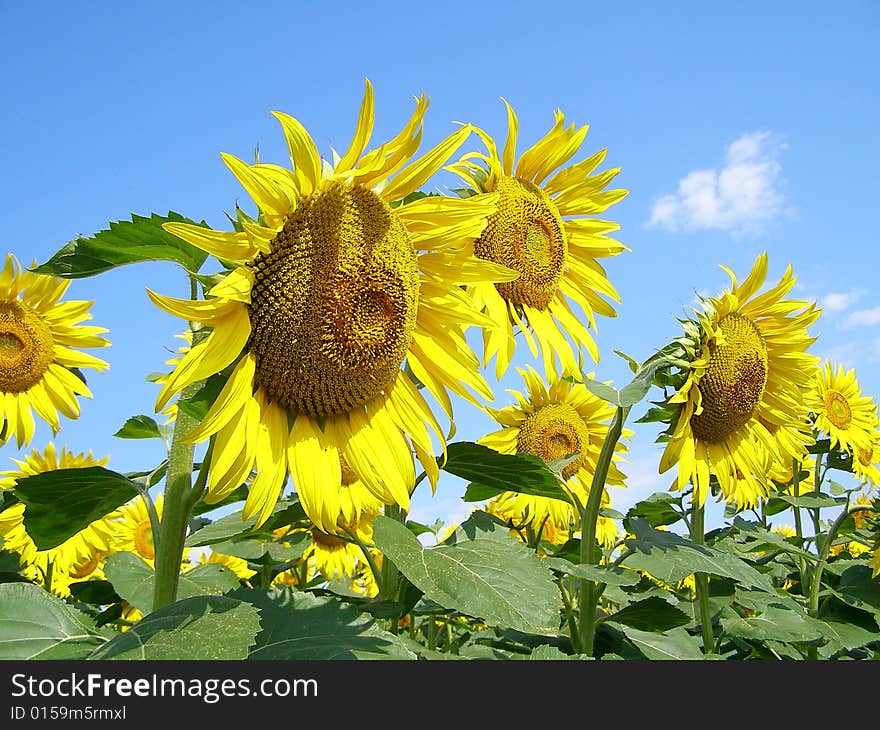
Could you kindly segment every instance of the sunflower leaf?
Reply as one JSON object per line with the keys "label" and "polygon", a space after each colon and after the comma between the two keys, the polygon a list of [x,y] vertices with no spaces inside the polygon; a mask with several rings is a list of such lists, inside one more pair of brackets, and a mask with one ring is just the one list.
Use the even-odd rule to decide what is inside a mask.
{"label": "sunflower leaf", "polygon": [[472,482],[468,487],[464,501],[481,501],[505,492],[515,492],[569,501],[568,496],[560,485],[557,477],[548,465],[538,457],[527,454],[508,455],[499,453],[483,445],[469,442],[456,442],[448,446],[446,463],[441,466],[447,472]]}
{"label": "sunflower leaf", "polygon": [[688,624],[692,619],[689,615],[662,598],[656,596],[652,596],[642,600],[633,602],[603,620],[647,631],[663,631]]}
{"label": "sunflower leaf", "polygon": [[87,616],[40,587],[29,583],[0,583],[0,660],[84,659],[97,647],[107,640],[89,626],[89,620]]}
{"label": "sunflower leaf", "polygon": [[473,539],[456,541],[454,545],[446,545],[425,549],[405,526],[394,520],[380,515],[374,522],[374,542],[385,558],[392,561],[404,576],[423,592],[426,598],[448,608],[482,619],[487,623],[529,633],[547,634],[557,632],[560,598],[551,573],[530,548],[499,529],[494,529],[488,534],[475,528]]}
{"label": "sunflower leaf", "polygon": [[154,213],[149,217],[132,214],[131,221],[110,222],[109,227],[89,237],[81,236],[65,245],[47,261],[35,268],[36,273],[49,274],[65,278],[82,278],[96,275],[116,267],[133,263],[159,260],[176,262],[190,272],[196,273],[207,257],[206,253],[164,230],[161,225],[166,222],[180,222],[208,227],[205,222],[198,223],[170,210],[166,217]]}
{"label": "sunflower leaf", "polygon": [[258,610],[250,604],[227,596],[200,595],[183,599],[150,613],[127,631],[120,634],[93,652],[89,659],[206,660],[244,660],[260,629]]}
{"label": "sunflower leaf", "polygon": [[94,521],[101,518],[139,494],[137,486],[122,474],[97,466],[91,467],[58,469],[18,479],[13,491],[25,505],[23,520],[25,528],[40,551],[56,547]]}
{"label": "sunflower leaf", "polygon": [[165,439],[171,436],[172,430],[166,426],[160,426],[152,417],[145,415],[139,415],[128,418],[123,426],[114,434],[114,437],[128,439],[134,439],[157,438]]}

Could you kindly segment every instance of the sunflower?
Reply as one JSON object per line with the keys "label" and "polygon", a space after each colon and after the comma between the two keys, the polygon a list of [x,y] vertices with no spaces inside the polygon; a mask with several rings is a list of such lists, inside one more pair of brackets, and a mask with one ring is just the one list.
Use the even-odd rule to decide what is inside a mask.
{"label": "sunflower", "polygon": [[[517,400],[516,405],[500,409],[486,409],[503,428],[480,438],[477,442],[504,454],[528,453],[548,462],[574,456],[563,468],[561,474],[567,488],[582,505],[586,504],[599,455],[615,410],[613,406],[592,394],[583,384],[560,378],[552,370],[547,385],[534,368],[518,369],[526,384],[526,394],[511,391]],[[564,542],[580,529],[580,514],[573,504],[562,500],[506,491],[489,502],[485,510],[518,528],[534,532],[542,540],[556,544]],[[617,536],[617,527],[613,520],[600,515],[597,527],[597,538],[603,545],[612,546]],[[625,476],[614,463],[627,448],[620,440],[616,446],[616,453],[608,473],[608,484],[622,486]],[[610,498],[606,491],[602,498],[602,506],[610,507]],[[628,438],[632,433],[625,429],[624,434]]]}
{"label": "sunflower", "polygon": [[860,449],[853,457],[852,466],[854,474],[862,486],[869,484],[873,487],[880,486],[880,469],[877,468],[880,463],[880,431],[875,430],[870,448]]}
{"label": "sunflower", "polygon": [[[489,153],[471,153],[446,168],[460,176],[474,192],[495,192],[500,196],[497,208],[475,245],[476,256],[505,265],[521,274],[516,280],[503,282],[476,282],[470,287],[476,303],[493,321],[493,326],[484,328],[484,368],[494,356],[497,378],[507,371],[515,350],[514,325],[520,328],[535,358],[539,348],[548,375],[558,356],[563,374],[579,369],[583,347],[598,362],[599,351],[583,319],[595,330],[595,315],[617,316],[609,300],[620,302],[619,296],[597,259],[617,255],[628,248],[605,234],[618,230],[619,224],[594,218],[628,195],[628,190],[603,190],[619,172],[619,167],[592,175],[605,158],[606,148],[549,176],[579,151],[589,127],[566,126],[563,112],[556,110],[554,127],[515,161],[518,130],[517,116],[507,101],[508,135],[501,155],[494,140],[482,130],[477,130]],[[585,317],[573,311],[572,302],[583,309]]]}
{"label": "sunflower", "polygon": [[[152,568],[155,564],[155,548],[151,523],[146,501],[141,495],[120,507],[108,516],[114,529],[117,551],[134,553]],[[153,501],[158,518],[161,523],[163,508],[163,493],[158,493]],[[184,564],[189,563],[189,550],[187,549],[182,557]]]}
{"label": "sunflower", "polygon": [[100,336],[107,329],[79,324],[91,318],[89,301],[60,301],[71,282],[56,277],[23,271],[15,256],[7,254],[5,265],[0,274],[0,420],[0,445],[5,444],[14,433],[18,448],[30,444],[35,432],[34,412],[51,427],[55,434],[60,428],[59,411],[68,418],[78,418],[80,410],[76,396],[92,397],[78,369],[92,368],[100,372],[108,367],[107,362],[73,348],[91,348],[108,346],[109,342]]}
{"label": "sunflower", "polygon": [[411,119],[394,139],[364,155],[373,126],[373,92],[368,81],[356,130],[348,151],[323,165],[311,136],[295,118],[276,112],[288,144],[293,170],[270,164],[249,165],[226,153],[222,158],[259,207],[259,222],[242,218],[241,231],[225,232],[179,223],[164,224],[167,231],[235,266],[203,301],[175,300],[149,292],[154,302],[168,312],[211,328],[209,336],[194,345],[166,380],[157,400],[157,411],[186,386],[229,367],[228,381],[199,426],[187,436],[191,443],[214,437],[206,502],[218,502],[257,469],[242,515],[264,521],[273,510],[289,469],[305,511],[317,526],[332,533],[339,510],[340,456],[380,501],[407,509],[415,478],[413,450],[436,488],[439,473],[431,433],[446,451],[444,435],[414,379],[438,400],[452,421],[452,408],[448,390],[474,402],[494,397],[464,336],[463,327],[489,323],[474,307],[461,284],[515,279],[515,271],[473,257],[473,241],[482,231],[498,197],[495,193],[464,199],[431,195],[412,200],[416,191],[466,139],[472,130],[466,125],[416,160],[410,160],[419,144],[427,100],[420,96]]}
{"label": "sunflower", "polygon": [[806,400],[815,420],[815,427],[828,435],[833,446],[838,446],[854,455],[872,448],[872,443],[878,424],[877,405],[873,399],[862,394],[854,369],[846,371],[841,364],[835,369],[830,361],[826,360],[824,366],[816,369],[813,387],[809,392]]}
{"label": "sunflower", "polygon": [[209,554],[204,552],[199,555],[199,564],[218,564],[226,567],[241,580],[248,580],[258,573],[248,566],[248,562],[244,559],[239,557],[216,552],[212,550]]}
{"label": "sunflower", "polygon": [[812,377],[818,358],[805,352],[815,339],[806,330],[821,314],[814,304],[783,298],[796,282],[789,267],[777,285],[761,294],[757,294],[766,277],[768,260],[766,252],[758,257],[747,279],[740,284],[731,270],[722,266],[732,280],[731,289],[705,301],[696,321],[686,321],[685,330],[693,355],[674,394],[665,403],[674,408],[667,443],[660,462],[660,474],[678,464],[676,490],[693,483],[695,501],[702,507],[709,489],[710,475],[715,474],[724,498],[754,503],[766,493],[768,459],[783,465],[802,459],[807,453],[796,438],[777,438],[771,431],[787,426],[798,430],[807,414],[802,387]]}
{"label": "sunflower", "polygon": [[[103,577],[101,570],[105,559],[114,549],[113,529],[107,517],[94,521],[54,548],[40,550],[27,532],[24,522],[25,504],[17,501],[0,512],[0,535],[4,549],[19,555],[24,575],[59,596],[64,597],[70,595],[69,584],[93,577]],[[18,479],[60,469],[81,468],[106,465],[108,458],[97,460],[91,454],[75,454],[62,447],[60,454],[51,442],[41,452],[36,449],[22,459],[13,459],[19,468],[0,472],[0,489],[12,489]]]}

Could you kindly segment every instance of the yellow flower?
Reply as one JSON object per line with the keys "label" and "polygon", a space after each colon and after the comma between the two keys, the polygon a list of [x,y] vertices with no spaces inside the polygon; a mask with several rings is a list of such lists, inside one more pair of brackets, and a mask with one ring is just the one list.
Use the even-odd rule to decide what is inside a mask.
{"label": "yellow flower", "polygon": [[[503,428],[480,438],[477,442],[504,454],[529,453],[547,462],[576,455],[561,471],[567,488],[585,507],[598,458],[615,408],[594,395],[582,384],[560,378],[552,371],[547,385],[532,367],[518,370],[526,382],[527,394],[513,392],[518,404],[502,409],[486,409]],[[486,510],[516,527],[540,531],[540,539],[555,543],[562,543],[581,529],[579,511],[569,502],[550,498],[506,491],[488,503]],[[612,546],[618,534],[616,522],[601,516],[597,526],[597,539],[605,546]],[[613,462],[608,473],[607,483],[622,486],[625,477]],[[626,448],[624,442],[617,442],[615,461]],[[602,498],[602,506],[610,507],[610,498],[605,491]]]}
{"label": "yellow flower", "polygon": [[247,561],[239,557],[216,552],[212,550],[209,554],[201,553],[199,560],[200,564],[218,564],[226,567],[241,580],[248,580],[258,573],[249,567]]}
{"label": "yellow flower", "polygon": [[108,367],[107,362],[73,348],[91,348],[108,346],[109,342],[100,336],[107,329],[79,324],[92,318],[88,311],[93,303],[86,301],[60,301],[71,282],[56,277],[23,271],[15,257],[8,253],[4,267],[0,273],[0,420],[0,445],[4,444],[14,435],[19,448],[30,444],[35,432],[34,412],[56,432],[60,429],[59,412],[69,418],[77,418],[80,412],[77,396],[91,397],[91,392],[74,369],[91,368],[100,372]]}
{"label": "yellow flower", "polygon": [[831,362],[826,360],[823,368],[817,368],[813,382],[813,388],[808,392],[807,403],[815,418],[815,427],[829,436],[833,446],[838,446],[854,455],[872,449],[878,424],[877,405],[871,397],[863,396],[853,368],[846,372],[841,364],[835,370]]}
{"label": "yellow flower", "polygon": [[702,506],[709,490],[710,474],[717,476],[723,498],[752,505],[768,493],[771,485],[767,477],[769,461],[785,466],[807,454],[802,442],[794,438],[777,438],[773,432],[785,427],[798,429],[807,417],[802,385],[811,378],[818,359],[805,351],[814,340],[806,330],[820,315],[814,304],[783,298],[795,283],[790,266],[776,286],[758,295],[767,273],[767,254],[759,255],[747,279],[740,285],[732,271],[723,266],[733,282],[730,290],[705,301],[697,322],[689,322],[695,354],[686,371],[686,379],[666,403],[680,408],[659,465],[661,474],[678,464],[677,489],[684,489],[689,482],[693,484],[695,501]]}
{"label": "yellow flower", "polygon": [[[103,576],[101,569],[105,559],[113,550],[113,530],[106,516],[95,521],[54,548],[39,550],[24,525],[25,505],[21,502],[16,502],[0,512],[0,532],[3,548],[19,555],[24,574],[60,597],[68,597],[70,583]],[[17,479],[59,469],[81,468],[106,465],[108,458],[97,460],[90,454],[75,454],[62,447],[60,455],[53,444],[49,443],[43,451],[34,450],[22,459],[13,459],[19,468],[0,472],[0,488],[6,489],[14,487]]]}
{"label": "yellow flower", "polygon": [[[115,537],[115,550],[121,552],[130,552],[138,556],[152,568],[156,557],[152,529],[147,504],[143,497],[139,496],[120,507],[107,517],[113,526]],[[163,511],[163,493],[158,493],[153,501],[160,524]],[[189,549],[186,549],[183,556],[184,566],[189,562]]]}
{"label": "yellow flower", "polygon": [[[548,377],[557,356],[563,375],[579,369],[583,347],[598,362],[599,351],[584,321],[595,330],[595,315],[617,316],[606,298],[619,303],[618,294],[597,259],[618,255],[628,247],[605,235],[620,228],[618,224],[594,218],[627,195],[628,190],[603,190],[619,172],[619,168],[592,174],[605,158],[606,149],[552,174],[576,154],[584,140],[589,126],[566,126],[563,112],[556,110],[554,127],[515,161],[518,129],[517,117],[507,101],[508,135],[501,155],[492,137],[478,129],[489,154],[471,153],[447,168],[461,177],[474,191],[499,193],[498,207],[474,247],[478,256],[513,269],[521,275],[514,281],[473,283],[471,290],[477,304],[493,320],[493,327],[484,328],[484,367],[493,357],[498,378],[508,369],[515,349],[514,324],[520,328],[535,358],[539,348]],[[583,309],[584,316],[573,311],[572,303]]]}
{"label": "yellow flower", "polygon": [[867,449],[860,449],[854,454],[852,464],[854,473],[862,486],[869,484],[875,487],[880,485],[880,469],[877,468],[880,463],[880,432],[876,431],[874,433],[872,446]]}
{"label": "yellow flower", "polygon": [[205,501],[218,502],[256,471],[242,515],[264,522],[276,504],[289,469],[305,512],[316,525],[332,533],[340,510],[341,457],[380,501],[408,508],[415,477],[413,450],[435,487],[439,473],[431,433],[445,446],[444,435],[421,392],[403,371],[404,366],[439,401],[451,420],[452,408],[448,390],[469,399],[494,397],[464,336],[463,327],[487,323],[459,285],[513,279],[515,272],[473,257],[473,240],[482,232],[499,196],[483,195],[465,199],[430,196],[391,207],[415,191],[444,164],[472,131],[466,125],[413,162],[428,102],[421,96],[411,119],[397,137],[364,155],[373,126],[373,92],[368,81],[353,141],[346,152],[323,164],[311,136],[295,118],[276,112],[288,144],[293,170],[270,164],[249,165],[226,153],[222,158],[259,207],[259,222],[242,218],[239,232],[224,232],[178,223],[165,224],[166,230],[236,267],[200,301],[175,300],[149,292],[154,302],[168,312],[212,329],[206,339],[196,342],[167,379],[157,401],[157,411],[186,386],[229,367],[230,378],[200,425],[187,436],[192,443],[215,437]]}

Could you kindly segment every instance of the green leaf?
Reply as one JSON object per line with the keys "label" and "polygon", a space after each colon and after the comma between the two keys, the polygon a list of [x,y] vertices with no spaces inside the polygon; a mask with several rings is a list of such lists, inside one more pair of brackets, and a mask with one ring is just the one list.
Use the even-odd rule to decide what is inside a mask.
{"label": "green leaf", "polygon": [[[152,609],[155,574],[152,568],[137,556],[131,553],[122,552],[113,554],[107,559],[104,569],[105,575],[117,593],[127,601],[146,614]],[[203,564],[192,569],[179,576],[178,599],[202,595],[219,595],[239,587],[240,581],[231,570],[221,564]]]}
{"label": "green leaf", "polygon": [[227,596],[200,595],[183,599],[150,613],[128,630],[120,634],[92,653],[90,659],[198,660],[241,660],[246,658],[260,628],[259,614],[254,606]]}
{"label": "green leaf", "polygon": [[724,609],[720,621],[722,628],[727,635],[741,638],[766,641],[771,640],[786,642],[810,642],[820,640],[823,636],[821,622],[813,621],[802,612],[768,605],[766,610],[757,616],[741,617],[730,609]]}
{"label": "green leaf", "polygon": [[[166,222],[181,222],[195,224],[195,222],[171,210],[166,217],[153,213],[149,218],[133,214],[131,221],[110,222],[109,229],[102,230],[91,237],[80,237],[66,244],[47,261],[34,269],[37,273],[54,275],[65,278],[81,278],[96,275],[115,267],[138,262],[164,260],[178,263],[191,272],[197,272],[207,257],[206,253],[164,230],[161,225]],[[204,221],[196,225],[208,227]]]}
{"label": "green leaf", "polygon": [[560,558],[544,558],[543,563],[548,567],[568,575],[610,585],[625,586],[637,585],[641,578],[640,574],[632,570],[628,570],[617,567],[588,565],[589,564],[575,564]]}
{"label": "green leaf", "polygon": [[682,519],[681,513],[675,510],[672,505],[677,504],[678,500],[667,493],[657,492],[633,506],[627,513],[625,520],[630,520],[635,517],[641,517],[654,527],[674,524]]}
{"label": "green leaf", "polygon": [[638,601],[633,602],[606,618],[605,621],[615,622],[627,626],[646,631],[663,631],[685,625],[691,622],[692,617],[662,598],[652,596]]}
{"label": "green leaf", "polygon": [[108,605],[118,602],[123,599],[115,592],[112,585],[109,581],[93,579],[70,584],[69,589],[73,598],[78,602],[99,605]]}
{"label": "green leaf", "polygon": [[38,586],[28,583],[0,583],[0,660],[43,659],[83,659],[107,640],[87,625],[86,616]]}
{"label": "green leaf", "polygon": [[160,426],[152,417],[145,415],[140,415],[129,418],[124,424],[114,435],[115,437],[127,439],[166,438],[171,435],[171,429],[164,426]]}
{"label": "green leaf", "polygon": [[834,592],[839,598],[848,604],[880,616],[880,580],[872,578],[872,569],[864,565],[855,565],[848,568],[841,574],[840,581],[837,588]]}
{"label": "green leaf", "polygon": [[747,521],[740,517],[735,517],[732,524],[744,534],[755,539],[758,543],[748,543],[744,546],[751,550],[766,550],[768,546],[773,546],[784,551],[814,562],[818,560],[817,556],[794,545],[785,536],[763,529],[758,522]]}
{"label": "green leaf", "polygon": [[26,530],[40,551],[56,547],[94,521],[103,517],[140,493],[132,481],[119,473],[95,466],[94,467],[59,469],[18,479],[13,491],[25,505],[23,520]]}
{"label": "green leaf", "polygon": [[476,494],[480,495],[478,499],[470,499],[466,496],[465,501],[479,501],[509,491],[569,501],[568,496],[561,486],[555,474],[539,457],[527,454],[508,455],[499,453],[483,445],[467,442],[456,442],[448,446],[446,463],[442,467],[445,471],[475,483],[467,488],[472,497]]}
{"label": "green leaf", "polygon": [[256,516],[244,521],[240,510],[223,517],[190,534],[184,542],[187,547],[207,546],[214,543],[226,541],[236,537],[251,534],[257,518]]}
{"label": "green leaf", "polygon": [[212,544],[212,549],[216,552],[237,557],[254,562],[261,562],[267,557],[272,563],[285,563],[299,560],[311,542],[311,536],[307,533],[295,533],[282,538],[262,537],[249,537],[241,539],[236,539]]}
{"label": "green leaf", "polygon": [[702,572],[735,579],[744,585],[772,592],[774,588],[769,578],[756,570],[736,556],[704,545],[698,545],[671,532],[655,530],[644,519],[636,518],[630,522],[637,539],[627,541],[626,545],[637,552],[624,560],[628,567],[646,571],[654,577],[667,583],[674,584],[695,572]]}
{"label": "green leaf", "polygon": [[781,494],[776,495],[772,498],[786,503],[789,505],[804,508],[829,508],[838,507],[847,501],[845,497],[833,497],[819,493],[814,492],[809,494],[797,496]]}
{"label": "green leaf", "polygon": [[285,587],[267,592],[248,589],[241,589],[231,594],[259,609],[261,628],[248,658],[262,660],[414,659],[417,658],[397,637],[382,629],[376,621],[352,606],[332,597],[316,597],[306,593],[292,591]]}
{"label": "green leaf", "polygon": [[690,660],[707,658],[702,651],[700,641],[690,635],[684,628],[677,628],[664,632],[647,632],[631,627],[624,627],[624,634],[647,659],[660,660]]}
{"label": "green leaf", "polygon": [[616,406],[620,406],[621,397],[619,391],[611,386],[588,376],[587,374],[582,374],[580,382],[595,396]]}
{"label": "green leaf", "polygon": [[379,515],[374,522],[374,542],[387,559],[391,560],[403,574],[431,600],[443,606],[484,620],[487,624],[507,627],[528,633],[549,633],[558,630],[559,595],[551,574],[538,557],[528,547],[498,529],[491,532],[477,532],[472,540],[459,540],[454,544],[425,549],[401,523]]}
{"label": "green leaf", "polygon": [[203,385],[194,393],[186,399],[178,399],[177,404],[179,409],[184,413],[199,421],[203,420],[208,411],[215,401],[228,379],[228,375],[224,373],[215,373],[206,379]]}

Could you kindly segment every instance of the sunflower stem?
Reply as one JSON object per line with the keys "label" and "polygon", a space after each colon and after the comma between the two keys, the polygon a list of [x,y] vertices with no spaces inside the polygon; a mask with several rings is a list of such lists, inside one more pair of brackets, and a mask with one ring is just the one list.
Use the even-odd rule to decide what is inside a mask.
{"label": "sunflower stem", "polygon": [[[699,610],[700,622],[704,644],[704,653],[709,654],[715,653],[715,641],[712,626],[712,616],[709,601],[709,594],[708,575],[700,572],[694,572],[697,605]],[[691,516],[691,541],[699,546],[705,544],[705,513],[704,506],[697,501],[692,504]]]}
{"label": "sunflower stem", "polygon": [[[614,453],[616,445],[621,436],[624,422],[632,406],[618,406],[605,438],[598,458],[589,493],[587,503],[581,515],[581,531],[580,564],[597,565],[596,535],[598,518],[607,475]],[[581,653],[593,657],[596,623],[596,608],[598,601],[598,583],[588,580],[581,580],[579,600],[579,610],[578,641]]]}
{"label": "sunflower stem", "polygon": [[[199,422],[179,408],[174,427],[166,477],[162,520],[159,529],[159,540],[156,550],[153,606],[154,610],[174,602],[177,595],[180,567],[184,550],[184,542],[191,512],[190,495],[192,476],[194,444],[183,443],[183,439]],[[201,380],[185,387],[180,394],[180,400],[188,398],[198,391],[202,384]]]}
{"label": "sunflower stem", "polygon": [[369,549],[360,538],[355,531],[341,521],[338,521],[337,527],[342,529],[346,534],[360,549],[376,581],[379,593],[382,594],[383,578],[382,570],[377,565]]}
{"label": "sunflower stem", "polygon": [[[796,534],[798,539],[799,547],[803,548],[804,542],[803,528],[801,514],[800,506],[796,504],[792,506],[794,514],[795,526]],[[800,491],[799,487],[800,483],[800,464],[798,460],[794,458],[793,463],[793,482],[792,486],[794,495],[796,499],[800,496]],[[809,583],[807,573],[807,566],[805,558],[799,557],[798,562],[802,593],[806,590]]]}

